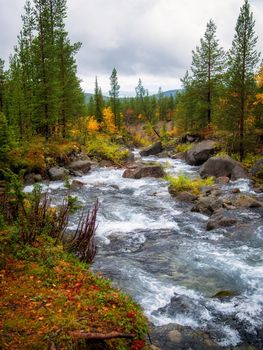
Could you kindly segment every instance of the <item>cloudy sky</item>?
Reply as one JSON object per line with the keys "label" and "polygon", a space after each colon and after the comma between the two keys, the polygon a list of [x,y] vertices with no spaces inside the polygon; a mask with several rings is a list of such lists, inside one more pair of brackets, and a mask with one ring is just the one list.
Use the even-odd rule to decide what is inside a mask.
{"label": "cloudy sky", "polygon": [[[96,74],[104,94],[108,94],[109,86],[109,77],[113,68],[117,68],[122,94],[134,94],[134,89],[138,82],[139,76],[142,80],[144,87],[155,93],[160,85],[163,91],[180,87],[180,79],[191,64],[191,52],[199,42],[204,33],[207,21],[211,18],[216,22],[218,28],[217,33],[222,46],[227,49],[231,46],[236,22],[243,0],[68,0],[68,17],[66,23],[72,41],[82,41],[82,48],[77,55],[78,73],[82,81],[82,87],[87,92],[93,92]],[[16,37],[21,27],[21,17],[25,0],[0,0],[0,57],[7,60],[16,42]],[[258,50],[263,52],[263,0],[249,0],[256,20],[256,32],[258,36]]]}

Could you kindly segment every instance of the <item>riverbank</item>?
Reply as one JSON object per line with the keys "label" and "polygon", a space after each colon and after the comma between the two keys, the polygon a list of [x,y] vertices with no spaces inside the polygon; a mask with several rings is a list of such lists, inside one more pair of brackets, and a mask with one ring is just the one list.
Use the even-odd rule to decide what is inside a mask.
{"label": "riverbank", "polygon": [[15,227],[11,228],[1,229],[0,234],[1,258],[0,262],[1,298],[0,306],[1,310],[0,330],[1,340],[1,349],[21,350],[26,349],[91,349],[145,349],[145,335],[147,331],[147,321],[137,304],[132,301],[130,297],[111,287],[110,281],[91,271],[88,265],[79,261],[75,256],[66,252],[61,243],[56,245],[53,238],[42,234],[32,245],[22,244]]}

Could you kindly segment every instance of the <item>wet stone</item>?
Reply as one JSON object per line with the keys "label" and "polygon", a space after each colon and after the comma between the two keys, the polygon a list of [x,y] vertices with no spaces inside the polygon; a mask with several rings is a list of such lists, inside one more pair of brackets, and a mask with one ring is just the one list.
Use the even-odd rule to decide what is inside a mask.
{"label": "wet stone", "polygon": [[177,330],[173,330],[169,332],[168,335],[169,340],[175,343],[180,343],[182,338],[182,337],[181,333]]}

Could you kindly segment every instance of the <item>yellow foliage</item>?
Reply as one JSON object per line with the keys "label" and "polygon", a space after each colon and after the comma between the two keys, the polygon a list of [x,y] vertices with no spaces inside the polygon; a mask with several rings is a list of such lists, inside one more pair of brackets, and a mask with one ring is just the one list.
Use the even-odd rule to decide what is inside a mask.
{"label": "yellow foliage", "polygon": [[258,103],[263,104],[263,93],[260,93],[256,95],[257,102],[256,103],[256,104],[260,104]]}
{"label": "yellow foliage", "polygon": [[90,116],[92,117],[89,117],[86,123],[87,127],[87,131],[91,134],[93,134],[99,131],[100,127],[100,125],[97,121],[94,116]]}
{"label": "yellow foliage", "polygon": [[259,88],[263,87],[263,65],[262,65],[259,71],[259,72],[256,77],[257,84]]}
{"label": "yellow foliage", "polygon": [[104,124],[108,132],[109,131],[111,133],[115,133],[116,131],[116,127],[114,121],[114,115],[110,107],[108,107],[103,109],[103,116]]}

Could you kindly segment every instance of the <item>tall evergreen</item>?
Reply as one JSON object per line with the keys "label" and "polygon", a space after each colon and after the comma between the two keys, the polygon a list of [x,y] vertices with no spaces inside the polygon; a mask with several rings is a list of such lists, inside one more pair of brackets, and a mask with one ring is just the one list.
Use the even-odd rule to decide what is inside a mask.
{"label": "tall evergreen", "polygon": [[66,136],[66,131],[71,121],[82,114],[84,103],[84,96],[81,90],[79,81],[76,74],[76,64],[74,56],[80,47],[79,43],[71,44],[66,31],[64,22],[66,17],[66,0],[26,0],[25,11],[22,17],[23,25],[14,54],[10,62],[7,88],[9,95],[6,103],[7,119],[16,125],[20,138],[24,138],[34,133],[43,134],[47,140],[52,136]]}
{"label": "tall evergreen", "polygon": [[4,66],[4,62],[1,58],[0,61],[0,112],[3,111],[4,103],[4,91],[5,77]]}
{"label": "tall evergreen", "polygon": [[259,55],[256,50],[257,37],[256,37],[254,28],[255,24],[248,0],[245,0],[244,4],[240,9],[240,13],[236,24],[234,37],[231,48],[228,55],[228,75],[229,81],[228,104],[230,116],[233,120],[233,130],[238,127],[239,133],[239,152],[240,160],[243,160],[245,151],[244,146],[245,122],[251,110],[254,101],[256,85],[255,82],[255,70],[259,61]]}
{"label": "tall evergreen", "polygon": [[120,86],[118,83],[117,71],[116,68],[114,68],[110,77],[110,81],[111,89],[109,92],[110,98],[110,104],[114,117],[114,121],[116,128],[117,126],[119,130],[120,128],[120,105],[119,94]]}
{"label": "tall evergreen", "polygon": [[8,125],[7,120],[4,114],[0,111],[0,165],[2,166],[1,162],[7,161],[6,160],[6,155],[9,149],[9,136]]}
{"label": "tall evergreen", "polygon": [[198,91],[197,102],[200,107],[200,117],[204,125],[211,123],[213,116],[213,103],[215,98],[216,98],[219,79],[224,69],[225,63],[225,55],[223,49],[219,46],[219,42],[216,36],[216,25],[211,19],[207,24],[206,30],[203,38],[200,39],[200,46],[197,46],[195,51],[192,52],[192,64],[191,68],[193,75],[193,80]]}
{"label": "tall evergreen", "polygon": [[97,122],[101,123],[103,120],[103,111],[104,103],[101,89],[98,84],[98,80],[96,76],[95,80],[94,99],[94,112]]}

